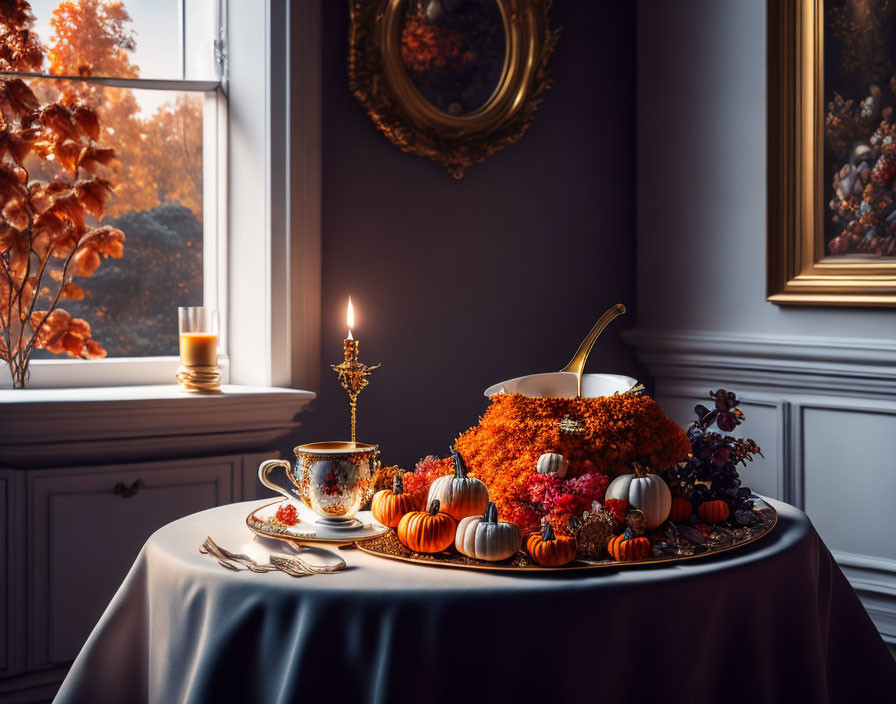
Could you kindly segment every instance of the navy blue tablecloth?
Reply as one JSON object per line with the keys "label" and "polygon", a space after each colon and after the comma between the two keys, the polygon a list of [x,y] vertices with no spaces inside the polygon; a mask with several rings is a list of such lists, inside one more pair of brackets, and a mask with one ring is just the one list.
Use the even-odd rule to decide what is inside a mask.
{"label": "navy blue tablecloth", "polygon": [[804,513],[774,501],[780,520],[773,532],[753,545],[719,556],[661,567],[543,576],[451,570],[397,563],[353,551],[340,551],[350,567],[341,573],[296,579],[280,574],[231,573],[196,550],[208,534],[232,550],[252,542],[243,520],[259,501],[212,509],[171,523],[151,537],[76,661],[55,700],[61,704],[160,702],[361,703],[570,702],[755,703],[884,701],[896,691],[896,665],[855,594]]}

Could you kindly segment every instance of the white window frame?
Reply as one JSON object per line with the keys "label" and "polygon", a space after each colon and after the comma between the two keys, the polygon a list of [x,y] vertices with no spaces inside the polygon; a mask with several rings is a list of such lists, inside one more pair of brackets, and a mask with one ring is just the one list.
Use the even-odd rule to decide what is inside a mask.
{"label": "white window frame", "polygon": [[[219,309],[221,350],[219,361],[225,383],[266,387],[317,388],[320,350],[320,6],[313,0],[221,0],[220,40],[217,48],[224,68],[221,81],[201,81],[94,78],[90,81],[118,87],[201,91],[205,94],[203,117],[204,304]],[[28,388],[102,387],[173,383],[179,359],[175,356],[90,360],[31,360]],[[10,388],[8,370],[0,366],[0,388]]]}

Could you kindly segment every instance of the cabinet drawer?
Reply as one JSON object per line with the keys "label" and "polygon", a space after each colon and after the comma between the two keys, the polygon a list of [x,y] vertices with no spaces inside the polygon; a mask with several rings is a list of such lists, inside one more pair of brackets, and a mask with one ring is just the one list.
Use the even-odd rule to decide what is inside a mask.
{"label": "cabinet drawer", "polygon": [[57,470],[43,470],[30,473],[30,545],[28,622],[30,635],[29,667],[39,667],[68,662],[75,657],[125,576],[147,538],[160,527],[185,515],[232,501],[235,487],[239,495],[242,457],[233,457]]}

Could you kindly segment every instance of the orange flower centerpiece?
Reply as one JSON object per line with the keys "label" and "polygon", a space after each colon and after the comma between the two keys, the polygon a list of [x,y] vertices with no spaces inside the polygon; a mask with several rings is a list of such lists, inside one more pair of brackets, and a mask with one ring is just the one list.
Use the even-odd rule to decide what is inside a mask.
{"label": "orange flower centerpiece", "polygon": [[[455,449],[463,458],[471,476],[482,480],[502,516],[518,525],[524,534],[538,530],[544,518],[557,530],[565,532],[568,519],[590,509],[594,501],[601,502],[611,478],[630,471],[634,461],[660,470],[686,460],[691,446],[684,431],[670,419],[653,399],[633,392],[598,398],[532,398],[517,394],[496,394],[479,424],[466,431],[456,440]],[[433,480],[452,471],[452,460],[429,457],[420,462],[415,473],[406,477],[405,486],[414,493],[422,494]],[[538,473],[539,458],[548,453],[561,455],[567,462],[562,472]]]}
{"label": "orange flower centerpiece", "polygon": [[[501,568],[586,568],[602,562],[637,562],[654,558],[677,559],[745,543],[764,535],[774,524],[774,510],[767,506],[756,510],[750,490],[742,485],[733,464],[747,461],[758,449],[754,442],[706,432],[718,420],[721,430],[731,430],[742,418],[735,395],[721,390],[709,394],[716,400],[716,411],[697,405],[699,420],[686,434],[633,379],[594,374],[588,381],[592,393],[596,383],[608,380],[623,389],[600,389],[608,395],[566,397],[538,396],[492,390],[513,385],[510,381],[490,389],[491,404],[479,422],[456,438],[451,458],[426,457],[401,478],[407,503],[396,532],[387,533],[371,552],[458,565],[505,563]],[[412,519],[416,520],[459,519],[453,552],[445,536],[436,544],[415,543],[401,527]],[[510,543],[490,552],[489,539],[498,540],[498,530],[529,537],[521,543]],[[484,513],[459,504],[458,496],[475,488],[477,501],[487,503]],[[429,511],[411,511],[410,506],[430,506]],[[736,535],[729,529],[736,524],[742,532]],[[393,526],[398,515],[382,522]]]}

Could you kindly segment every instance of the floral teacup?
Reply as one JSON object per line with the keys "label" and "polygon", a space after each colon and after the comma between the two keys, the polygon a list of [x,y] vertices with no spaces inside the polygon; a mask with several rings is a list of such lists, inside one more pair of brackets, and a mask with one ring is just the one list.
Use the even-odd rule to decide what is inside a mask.
{"label": "floral teacup", "polygon": [[[355,528],[362,524],[354,516],[372,497],[379,463],[377,459],[378,447],[372,444],[341,442],[312,442],[294,448],[297,460],[295,466],[284,460],[267,460],[259,466],[259,478],[262,484],[293,501],[297,497],[320,517],[319,522],[334,527]],[[283,467],[293,486],[286,488],[274,484],[267,476],[274,467]]]}

